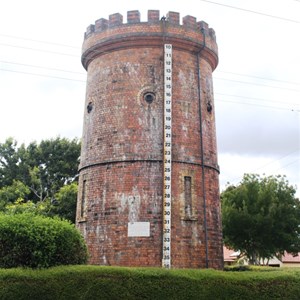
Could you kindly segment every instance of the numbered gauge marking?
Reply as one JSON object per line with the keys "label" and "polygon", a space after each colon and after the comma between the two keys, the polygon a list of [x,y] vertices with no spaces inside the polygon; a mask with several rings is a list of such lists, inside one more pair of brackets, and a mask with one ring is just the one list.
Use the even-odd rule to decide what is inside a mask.
{"label": "numbered gauge marking", "polygon": [[165,268],[171,268],[171,167],[172,145],[172,78],[172,44],[165,44],[164,47],[164,166],[164,177],[163,206],[163,249],[162,266]]}

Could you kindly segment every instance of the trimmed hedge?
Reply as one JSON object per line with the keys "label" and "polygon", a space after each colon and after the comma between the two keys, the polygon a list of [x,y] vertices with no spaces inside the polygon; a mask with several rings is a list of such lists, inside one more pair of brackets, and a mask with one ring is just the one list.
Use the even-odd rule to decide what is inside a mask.
{"label": "trimmed hedge", "polygon": [[0,267],[5,268],[21,267],[40,268],[45,268],[58,265],[83,264],[87,262],[87,249],[82,237],[76,228],[70,222],[28,213],[10,215],[0,214]]}
{"label": "trimmed hedge", "polygon": [[66,266],[39,270],[25,269],[18,269],[0,270],[0,299],[24,300],[29,299],[57,300],[64,299],[68,300],[85,299],[151,299],[156,300],[161,299],[166,300],[189,299],[236,299],[240,300],[245,299],[283,299],[296,300],[300,299],[300,270],[296,268],[287,270],[283,268],[256,268],[249,271],[238,272],[234,271],[229,272],[210,270],[167,270],[156,268],[132,268],[85,266]]}

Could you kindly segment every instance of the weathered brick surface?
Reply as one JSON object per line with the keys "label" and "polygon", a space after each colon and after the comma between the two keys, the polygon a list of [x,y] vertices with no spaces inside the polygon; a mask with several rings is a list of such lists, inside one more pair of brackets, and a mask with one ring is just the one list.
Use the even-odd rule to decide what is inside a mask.
{"label": "weathered brick surface", "polygon": [[[163,131],[164,56],[163,51],[163,43],[173,44],[172,135],[172,231],[171,252],[172,266],[182,268],[205,268],[207,261],[209,267],[222,268],[223,264],[217,154],[212,77],[212,73],[218,61],[214,31],[203,23],[190,16],[183,17],[183,26],[178,23],[179,13],[169,12],[170,21],[159,21],[159,11],[148,11],[149,22],[140,22],[139,11],[132,11],[128,13],[128,23],[124,23],[121,14],[110,15],[109,20],[101,19],[87,29],[83,46],[82,63],[88,71],[80,170],[77,217],[77,225],[86,239],[91,256],[90,263],[104,265],[143,266],[160,266],[162,259]],[[146,237],[128,237],[128,226],[129,222],[150,222],[150,235]],[[191,208],[187,216],[186,206],[185,177],[191,178]],[[199,111],[197,54],[200,50],[200,80],[201,110]],[[145,93],[152,93],[155,99],[149,104],[144,98]],[[203,35],[200,30],[203,24],[207,26],[205,30],[205,46]],[[204,179],[202,165],[202,156],[204,160]],[[200,127],[200,111],[203,120]],[[206,204],[206,224],[204,216]],[[204,198],[203,179],[205,194]]]}

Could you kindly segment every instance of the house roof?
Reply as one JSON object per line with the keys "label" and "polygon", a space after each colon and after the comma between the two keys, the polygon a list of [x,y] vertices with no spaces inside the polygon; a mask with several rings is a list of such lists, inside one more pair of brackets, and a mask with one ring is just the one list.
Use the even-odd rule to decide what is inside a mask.
{"label": "house roof", "polygon": [[239,252],[237,252],[228,248],[225,246],[223,246],[224,260],[224,261],[228,262],[232,262],[236,260],[239,255]]}
{"label": "house roof", "polygon": [[297,256],[293,256],[292,254],[288,253],[284,252],[286,253],[282,256],[282,262],[285,263],[300,263],[300,254],[299,252]]}

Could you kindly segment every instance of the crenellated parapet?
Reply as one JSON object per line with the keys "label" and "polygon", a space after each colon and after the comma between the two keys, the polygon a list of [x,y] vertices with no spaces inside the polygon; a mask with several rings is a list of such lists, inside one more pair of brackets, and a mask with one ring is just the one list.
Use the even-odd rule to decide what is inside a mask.
{"label": "crenellated parapet", "polygon": [[88,27],[85,33],[82,54],[82,64],[86,69],[91,61],[96,57],[104,54],[109,51],[115,51],[124,48],[149,47],[160,47],[165,43],[171,43],[174,49],[182,50],[196,53],[201,51],[201,57],[207,60],[214,71],[218,63],[218,53],[215,32],[205,21],[198,21],[195,17],[188,15],[182,18],[180,24],[180,14],[176,12],[169,12],[161,18],[159,10],[148,10],[148,15],[147,22],[141,22],[141,16],[139,10],[127,11],[127,23],[124,23],[123,16],[119,13],[111,14],[108,19],[100,18],[93,24]]}

